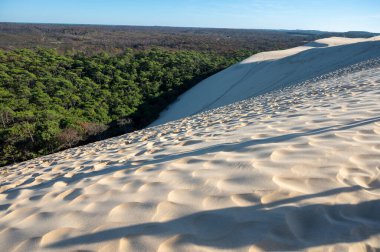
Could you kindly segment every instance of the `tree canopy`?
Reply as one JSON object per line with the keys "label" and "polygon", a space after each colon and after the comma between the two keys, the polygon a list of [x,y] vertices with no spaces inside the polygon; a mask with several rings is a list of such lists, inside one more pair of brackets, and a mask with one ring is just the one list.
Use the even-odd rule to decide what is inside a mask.
{"label": "tree canopy", "polygon": [[128,50],[116,55],[109,55],[103,52],[91,56],[81,53],[59,54],[56,50],[39,48],[34,50],[22,49],[10,51],[0,51],[0,166],[55,152],[67,148],[142,128],[152,122],[167,105],[172,102],[182,93],[203,79],[235,63],[253,52],[239,52],[229,56],[211,53],[184,50],[174,51],[159,49],[152,49],[141,51]]}

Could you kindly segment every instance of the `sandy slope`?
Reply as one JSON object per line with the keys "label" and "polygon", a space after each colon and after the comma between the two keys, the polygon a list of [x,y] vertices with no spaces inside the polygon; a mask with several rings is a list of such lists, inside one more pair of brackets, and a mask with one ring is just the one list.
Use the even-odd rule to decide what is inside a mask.
{"label": "sandy slope", "polygon": [[198,113],[262,94],[288,85],[295,84],[338,69],[344,67],[372,58],[380,57],[380,36],[367,39],[354,39],[333,37],[316,41],[303,46],[281,51],[266,52],[255,55],[242,62],[231,67],[203,81],[185,93],[173,104],[165,111],[161,115],[152,125],[157,125]]}
{"label": "sandy slope", "polygon": [[9,167],[0,177],[0,251],[77,251],[204,251],[215,250],[238,251],[275,250],[301,250],[326,251],[331,248],[341,251],[361,251],[380,248],[380,64],[371,62],[372,68],[348,74],[352,69],[326,76],[302,85],[261,96],[178,121],[52,155]]}

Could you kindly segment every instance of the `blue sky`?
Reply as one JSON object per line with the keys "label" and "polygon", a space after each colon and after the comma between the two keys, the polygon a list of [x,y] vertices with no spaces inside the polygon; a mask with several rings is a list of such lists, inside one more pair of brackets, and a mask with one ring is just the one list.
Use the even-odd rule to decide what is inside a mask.
{"label": "blue sky", "polygon": [[380,32],[380,0],[0,0],[0,22],[70,23],[85,24],[146,25],[200,27],[250,28],[273,29],[312,29],[332,31],[362,30],[376,32]]}

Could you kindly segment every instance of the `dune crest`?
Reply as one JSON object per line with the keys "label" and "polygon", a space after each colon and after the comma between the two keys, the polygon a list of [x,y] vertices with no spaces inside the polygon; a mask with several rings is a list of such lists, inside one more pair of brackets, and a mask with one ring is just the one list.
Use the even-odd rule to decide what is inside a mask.
{"label": "dune crest", "polygon": [[365,39],[334,37],[323,39],[298,47],[290,49],[277,51],[259,53],[245,60],[238,64],[234,65],[203,81],[198,84],[178,98],[167,110],[163,111],[158,119],[152,123],[152,126],[158,125],[236,102],[270,92],[284,87],[293,85],[352,65],[363,61],[380,57],[380,36]]}

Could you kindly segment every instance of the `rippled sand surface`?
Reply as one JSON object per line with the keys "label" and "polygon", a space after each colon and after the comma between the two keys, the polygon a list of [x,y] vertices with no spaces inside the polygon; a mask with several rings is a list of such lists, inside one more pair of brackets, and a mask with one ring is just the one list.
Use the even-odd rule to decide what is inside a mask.
{"label": "rippled sand surface", "polygon": [[360,70],[348,69],[301,84],[173,122],[11,166],[2,168],[0,182],[0,251],[250,251],[273,250],[351,251],[380,250],[380,68],[377,63]]}

